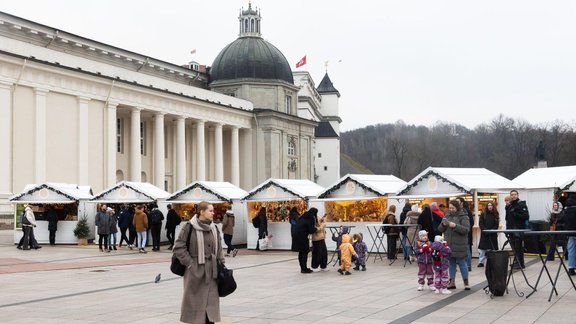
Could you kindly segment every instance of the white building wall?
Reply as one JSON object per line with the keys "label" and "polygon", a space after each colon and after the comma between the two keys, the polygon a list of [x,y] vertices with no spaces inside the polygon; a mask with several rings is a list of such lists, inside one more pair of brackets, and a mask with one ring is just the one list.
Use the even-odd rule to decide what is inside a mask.
{"label": "white building wall", "polygon": [[327,187],[334,184],[341,176],[340,173],[340,142],[338,138],[317,138],[315,141],[316,152],[315,153],[315,168],[317,177],[316,181],[320,186]]}

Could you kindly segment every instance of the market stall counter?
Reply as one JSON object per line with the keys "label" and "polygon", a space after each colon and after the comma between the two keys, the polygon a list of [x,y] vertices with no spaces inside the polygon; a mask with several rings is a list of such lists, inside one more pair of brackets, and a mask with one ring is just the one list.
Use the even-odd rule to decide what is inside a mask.
{"label": "market stall counter", "polygon": [[50,183],[27,185],[21,193],[15,195],[9,199],[15,206],[15,214],[14,243],[18,243],[23,235],[21,220],[21,216],[26,205],[31,207],[38,225],[34,230],[34,235],[39,244],[49,244],[48,215],[51,214],[57,218],[57,229],[55,233],[55,244],[75,244],[78,240],[73,233],[75,227],[78,222],[79,217],[86,217],[89,222],[94,222],[94,212],[90,205],[89,200],[92,196],[92,189],[88,186],[80,186],[76,184]]}

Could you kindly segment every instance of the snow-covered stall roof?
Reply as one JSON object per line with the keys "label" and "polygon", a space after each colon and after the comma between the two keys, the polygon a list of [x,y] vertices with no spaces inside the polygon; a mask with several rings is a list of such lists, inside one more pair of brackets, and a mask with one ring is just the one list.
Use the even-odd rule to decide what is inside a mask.
{"label": "snow-covered stall roof", "polygon": [[94,196],[91,200],[100,203],[150,203],[160,199],[165,199],[171,194],[149,183],[121,181],[112,187]]}
{"label": "snow-covered stall roof", "polygon": [[338,180],[337,183],[326,189],[318,195],[318,199],[329,200],[348,200],[371,199],[386,196],[390,194],[394,194],[406,185],[406,182],[392,175],[351,174],[348,174]]}
{"label": "snow-covered stall roof", "polygon": [[45,183],[41,184],[27,184],[22,192],[11,197],[9,200],[19,203],[43,203],[47,204],[54,203],[72,203],[81,200],[87,200],[92,198],[92,190],[90,186],[80,186],[76,184],[52,183]]}
{"label": "snow-covered stall roof", "polygon": [[576,166],[563,166],[561,167],[537,168],[530,169],[521,174],[513,180],[516,183],[527,189],[554,188],[558,188],[564,191],[576,191],[576,187],[575,183],[576,179]]}
{"label": "snow-covered stall roof", "polygon": [[180,203],[197,203],[202,201],[206,201],[212,203],[230,202],[233,200],[240,199],[248,193],[240,188],[228,182],[195,181],[187,186],[187,187],[173,194],[167,198],[167,202]]}
{"label": "snow-covered stall roof", "polygon": [[308,199],[317,197],[324,189],[324,188],[309,180],[298,179],[300,180],[292,179],[268,179],[249,192],[248,194],[244,196],[242,200],[259,201],[279,201],[299,199]]}
{"label": "snow-covered stall roof", "polygon": [[405,187],[398,192],[397,196],[423,196],[432,195],[436,196],[443,195],[447,195],[470,194],[472,191],[490,193],[501,192],[506,192],[512,189],[521,189],[520,185],[485,168],[453,168],[429,167],[407,183]]}

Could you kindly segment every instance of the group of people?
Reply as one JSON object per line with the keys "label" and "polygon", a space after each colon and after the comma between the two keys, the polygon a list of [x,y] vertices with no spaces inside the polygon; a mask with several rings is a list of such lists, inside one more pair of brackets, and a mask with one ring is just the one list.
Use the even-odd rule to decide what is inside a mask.
{"label": "group of people", "polygon": [[[99,248],[101,252],[117,250],[117,246],[121,248],[124,241],[129,249],[138,248],[140,253],[147,253],[145,248],[147,243],[148,231],[150,229],[152,240],[152,251],[160,251],[160,237],[164,215],[159,209],[157,205],[153,205],[148,208],[143,205],[130,206],[126,205],[122,206],[118,217],[114,209],[103,204],[97,213],[95,218],[95,222],[99,239]],[[165,227],[167,236],[170,243],[169,250],[173,249],[175,238],[175,231],[177,226],[180,225],[181,219],[169,203],[167,218]],[[121,236],[117,245],[117,234],[120,230]]]}
{"label": "group of people", "polygon": [[[576,196],[569,196],[565,202],[565,207],[558,201],[553,203],[550,219],[550,230],[557,231],[567,230],[574,231],[576,230]],[[564,258],[568,260],[568,270],[570,275],[576,275],[576,236],[570,236],[566,237],[562,235],[556,235],[551,238],[550,247],[547,256],[547,261],[554,261],[557,246],[561,246],[564,253]]]}

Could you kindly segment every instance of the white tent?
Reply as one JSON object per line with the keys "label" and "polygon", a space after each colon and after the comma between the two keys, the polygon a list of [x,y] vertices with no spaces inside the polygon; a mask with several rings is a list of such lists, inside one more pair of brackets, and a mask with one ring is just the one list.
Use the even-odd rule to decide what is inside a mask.
{"label": "white tent", "polygon": [[122,181],[94,196],[91,200],[98,203],[151,203],[168,198],[171,194],[149,183]]}
{"label": "white tent", "polygon": [[561,167],[537,168],[530,169],[518,176],[513,180],[524,188],[519,191],[521,200],[526,200],[530,214],[530,220],[547,220],[551,210],[555,195],[562,195],[562,193],[576,192],[576,166],[565,166]]}
{"label": "white tent", "polygon": [[166,202],[175,204],[198,203],[202,201],[206,201],[213,204],[222,203],[231,203],[235,218],[235,222],[233,238],[233,244],[246,244],[246,230],[248,222],[247,217],[246,208],[240,201],[248,192],[228,182],[195,181],[167,198]]}
{"label": "white tent", "polygon": [[369,199],[381,197],[391,194],[395,194],[406,185],[406,182],[392,175],[380,175],[358,174],[347,174],[341,178],[333,185],[321,192],[318,196],[319,199],[326,200],[352,200]]}
{"label": "white tent", "polygon": [[40,243],[49,243],[48,222],[42,217],[44,210],[42,205],[53,204],[75,204],[73,209],[66,209],[61,212],[68,213],[58,218],[65,217],[58,222],[58,229],[56,232],[56,243],[77,243],[77,238],[73,235],[73,231],[78,221],[78,217],[86,216],[88,220],[93,222],[94,215],[86,204],[92,197],[92,189],[88,186],[80,186],[76,184],[52,183],[45,183],[41,184],[28,184],[21,193],[12,196],[9,200],[18,206],[15,209],[15,220],[14,243],[19,242],[22,232],[19,218],[22,212],[24,204],[31,204],[38,219],[38,224],[34,231],[36,240]]}
{"label": "white tent", "polygon": [[[310,180],[282,179],[268,179],[253,189],[243,197],[243,201],[247,202],[247,209],[250,202],[274,202],[296,200],[303,200],[308,202],[311,198],[315,198],[325,189]],[[291,245],[291,241],[290,226],[289,222],[268,222],[268,233],[274,235],[273,244],[273,249],[290,249]],[[247,244],[248,248],[255,248],[259,231],[250,224],[247,228]],[[309,207],[321,207],[310,204]]]}

